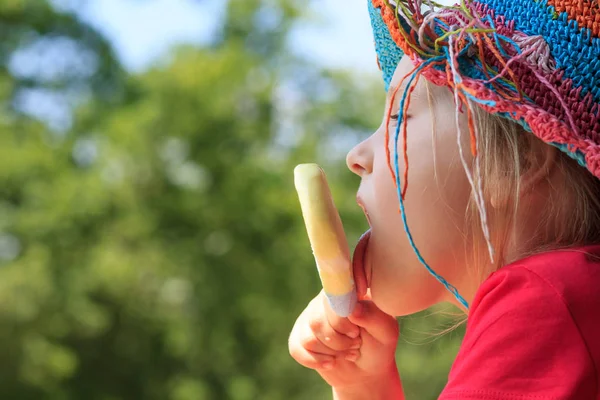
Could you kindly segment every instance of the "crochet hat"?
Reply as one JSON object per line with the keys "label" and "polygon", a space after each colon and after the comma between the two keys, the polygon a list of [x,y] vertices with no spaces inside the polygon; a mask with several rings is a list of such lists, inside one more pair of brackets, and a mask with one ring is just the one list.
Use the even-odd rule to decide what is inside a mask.
{"label": "crochet hat", "polygon": [[[410,100],[411,89],[421,75],[434,84],[451,88],[455,97],[457,111],[466,112],[470,123],[471,150],[477,162],[477,132],[471,107],[473,103],[490,113],[514,120],[543,141],[559,148],[600,179],[600,12],[598,0],[493,0],[463,1],[459,6],[443,6],[428,0],[368,0],[377,53],[387,92],[394,72],[403,55],[408,55],[416,68],[405,78],[406,86],[400,104],[398,124],[395,137],[397,146],[401,125]],[[463,162],[480,212],[484,234],[493,256],[488,233],[482,195],[463,158]],[[397,147],[393,158],[388,160],[395,174],[401,210],[404,214],[403,196],[406,189],[406,170],[404,180],[399,176]],[[469,307],[456,290],[425,263],[415,246],[405,221],[405,229],[419,259],[464,305]],[[474,172],[479,168],[476,161]]]}

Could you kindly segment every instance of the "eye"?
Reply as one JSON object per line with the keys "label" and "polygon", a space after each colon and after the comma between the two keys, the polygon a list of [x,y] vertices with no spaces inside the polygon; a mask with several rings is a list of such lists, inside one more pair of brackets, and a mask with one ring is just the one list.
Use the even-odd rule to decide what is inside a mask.
{"label": "eye", "polygon": [[[399,117],[399,114],[393,114],[390,116],[390,120],[397,121],[398,121]],[[404,119],[407,120],[411,119],[411,115],[406,115],[405,114]]]}

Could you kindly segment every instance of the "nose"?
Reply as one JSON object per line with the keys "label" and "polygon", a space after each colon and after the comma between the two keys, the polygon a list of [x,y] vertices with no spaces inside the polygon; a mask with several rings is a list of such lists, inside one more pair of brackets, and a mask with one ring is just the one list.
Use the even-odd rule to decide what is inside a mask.
{"label": "nose", "polygon": [[373,167],[373,152],[371,144],[372,136],[358,144],[350,150],[346,158],[347,165],[350,170],[357,175],[362,177],[363,175],[372,173]]}

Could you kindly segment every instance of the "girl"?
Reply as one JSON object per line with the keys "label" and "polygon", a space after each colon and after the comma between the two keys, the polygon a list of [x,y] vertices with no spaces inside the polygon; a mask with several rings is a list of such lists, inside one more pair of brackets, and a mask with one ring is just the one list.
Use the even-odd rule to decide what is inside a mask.
{"label": "girl", "polygon": [[399,329],[395,317],[410,314],[444,301],[452,301],[468,314],[467,332],[440,399],[600,399],[600,161],[600,12],[596,0],[482,0],[448,8],[428,3],[427,13],[419,0],[368,0],[378,57],[388,95],[381,128],[347,154],[348,168],[362,178],[357,198],[372,228],[360,239],[354,254],[354,274],[360,302],[350,318],[336,317],[320,293],[297,319],[289,340],[290,353],[300,364],[316,370],[332,387],[335,399],[403,399],[402,384],[394,361]]}

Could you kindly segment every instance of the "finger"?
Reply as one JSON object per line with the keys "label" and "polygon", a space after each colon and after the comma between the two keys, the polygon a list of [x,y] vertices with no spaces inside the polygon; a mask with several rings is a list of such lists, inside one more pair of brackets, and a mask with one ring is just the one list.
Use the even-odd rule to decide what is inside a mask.
{"label": "finger", "polygon": [[[330,324],[329,321],[324,319],[314,319],[309,322],[309,328],[316,339],[318,339],[321,344],[335,351],[342,351],[350,349],[356,349],[360,348],[361,341],[360,337],[352,338],[335,330]],[[359,328],[353,324],[353,331],[358,335]],[[317,348],[312,349],[308,348],[311,350],[318,351]]]}
{"label": "finger", "polygon": [[311,330],[304,334],[302,339],[299,340],[300,346],[305,349],[312,352],[334,356],[338,355],[340,352],[329,347],[318,338]]}
{"label": "finger", "polygon": [[324,293],[323,294],[322,299],[327,321],[329,326],[336,332],[349,338],[354,339],[360,335],[360,331],[359,327],[354,324],[347,318],[338,316],[333,310],[330,305]]}
{"label": "finger", "polygon": [[360,350],[350,350],[343,355],[344,359],[351,362],[355,362],[360,358],[361,354]]}
{"label": "finger", "polygon": [[369,333],[374,339],[383,344],[387,344],[396,343],[399,335],[399,327],[396,318],[387,314],[382,311],[371,301],[362,301],[357,304],[353,314],[349,315],[349,320]]}
{"label": "finger", "polygon": [[290,350],[291,356],[300,364],[307,368],[314,369],[322,369],[327,370],[333,368],[335,365],[336,360],[333,356],[309,351],[301,347],[296,347]]}

